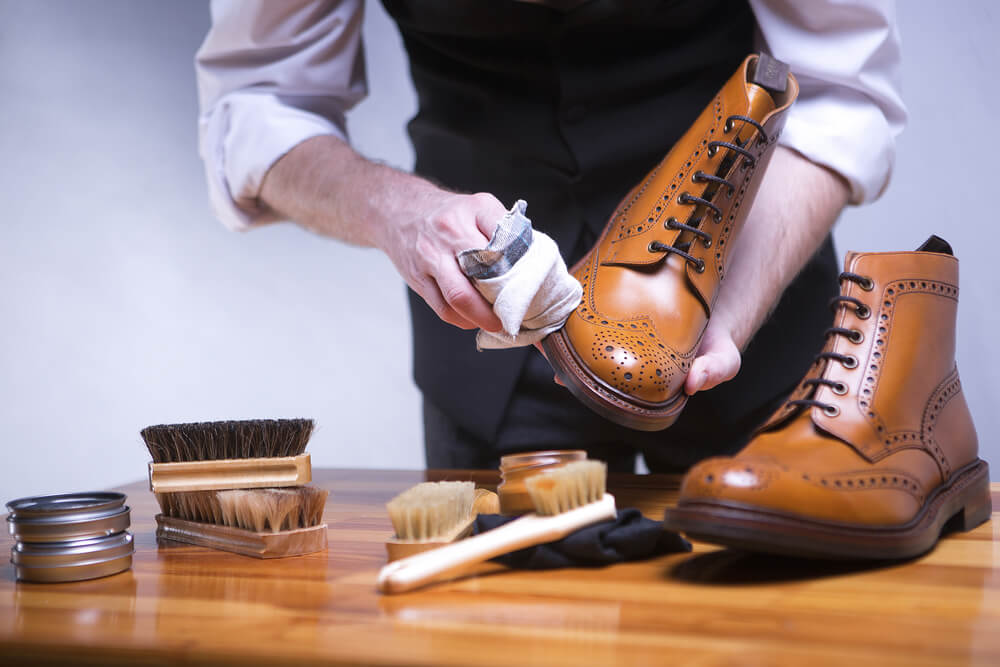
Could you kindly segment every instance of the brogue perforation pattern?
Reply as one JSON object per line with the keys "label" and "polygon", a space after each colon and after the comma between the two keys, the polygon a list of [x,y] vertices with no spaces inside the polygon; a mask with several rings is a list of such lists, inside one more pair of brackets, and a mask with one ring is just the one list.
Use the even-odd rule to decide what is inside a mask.
{"label": "brogue perforation pattern", "polygon": [[667,386],[669,381],[680,373],[687,374],[698,345],[686,353],[680,353],[663,343],[648,318],[643,317],[632,320],[619,320],[609,319],[594,310],[593,295],[590,284],[592,264],[588,264],[579,278],[587,303],[579,306],[573,314],[599,330],[589,349],[593,361],[614,360],[616,365],[607,381],[617,390],[632,394],[647,386],[662,388]]}
{"label": "brogue perforation pattern", "polygon": [[660,164],[652,171],[628,202],[615,213],[615,241],[623,240],[649,231],[664,222],[665,210],[681,189],[682,184],[688,180],[700,157],[707,149],[707,145],[718,127],[722,125],[723,107],[721,95],[713,99],[713,112],[715,116],[715,124],[703,136],[697,149],[688,157],[684,166],[664,189],[653,209],[647,212],[647,217],[631,225],[627,225],[629,212],[655,179],[660,169]]}
{"label": "brogue perforation pattern", "polygon": [[936,421],[942,410],[961,390],[961,384],[956,370],[943,382],[938,386],[925,407],[921,425],[921,434],[923,442],[928,446],[941,468],[943,479],[948,479],[952,472],[950,464],[936,439],[934,432]]}
{"label": "brogue perforation pattern", "polygon": [[882,367],[887,354],[889,338],[888,334],[897,300],[901,295],[909,293],[921,293],[941,296],[958,301],[958,288],[948,283],[928,280],[902,280],[889,282],[882,291],[882,300],[875,325],[874,340],[871,346],[864,379],[857,397],[858,406],[861,413],[872,424],[883,444],[888,448],[894,448],[917,445],[921,440],[921,434],[909,431],[889,432],[880,416],[874,411],[872,406]]}
{"label": "brogue perforation pattern", "polygon": [[[647,386],[662,388],[666,387],[669,379],[676,375],[676,365],[671,365],[665,350],[644,341],[642,335],[610,331],[599,331],[595,338],[590,352],[595,360],[603,359],[613,361],[615,366],[606,380],[611,386],[620,391],[632,394],[637,393]],[[643,327],[649,326],[643,322]]]}
{"label": "brogue perforation pattern", "polygon": [[836,475],[823,475],[814,477],[806,473],[801,474],[802,480],[826,489],[842,492],[887,489],[897,489],[907,493],[922,503],[925,495],[918,480],[903,471],[887,470],[864,471],[848,472]]}
{"label": "brogue perforation pattern", "polygon": [[[766,143],[758,144],[755,138],[754,143],[758,150],[753,151],[756,159],[753,165],[744,169],[746,173],[741,186],[725,217],[726,223],[718,235],[716,243],[715,261],[717,273],[720,280],[724,277],[725,271],[726,243],[732,234],[737,214],[761,157],[776,143],[780,134],[780,130],[771,133]],[[740,168],[734,166],[734,171]]]}

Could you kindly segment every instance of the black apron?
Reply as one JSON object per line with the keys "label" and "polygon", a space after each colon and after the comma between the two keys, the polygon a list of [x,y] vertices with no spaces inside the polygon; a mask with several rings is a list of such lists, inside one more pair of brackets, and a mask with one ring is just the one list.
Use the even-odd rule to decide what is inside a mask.
{"label": "black apron", "polygon": [[[514,0],[382,0],[399,27],[409,59],[420,108],[407,127],[416,152],[415,173],[458,191],[494,193],[506,206],[523,197],[534,226],[555,239],[568,263],[573,264],[593,245],[619,200],[666,154],[753,47],[755,21],[747,3],[728,0],[590,0],[565,10]],[[829,237],[821,249],[786,292],[777,308],[746,350],[738,378],[693,398],[677,425],[704,420],[736,421],[791,390],[818,350],[830,316],[826,301],[837,293],[837,266]],[[473,333],[442,323],[421,298],[410,291],[415,380],[427,400],[477,438],[493,442],[530,356],[538,354],[533,348],[477,352]],[[555,400],[576,403],[565,390]],[[656,436],[666,442],[672,430]]]}

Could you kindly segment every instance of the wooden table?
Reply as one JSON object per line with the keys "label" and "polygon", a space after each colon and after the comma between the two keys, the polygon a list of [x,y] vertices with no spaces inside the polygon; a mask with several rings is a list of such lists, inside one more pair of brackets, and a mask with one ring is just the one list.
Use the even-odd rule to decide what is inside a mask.
{"label": "wooden table", "polygon": [[[492,473],[315,470],[314,483],[332,491],[326,511],[331,546],[326,553],[274,561],[263,561],[186,545],[156,544],[153,525],[155,503],[144,482],[127,486],[136,548],[133,570],[103,579],[68,584],[15,584],[12,565],[4,564],[0,581],[0,663],[178,664],[446,664],[584,665],[614,663],[725,664],[1000,664],[1000,516],[970,533],[947,538],[934,551],[915,562],[875,565],[817,563],[732,552],[696,544],[693,552],[600,569],[523,572],[490,566],[495,572],[400,596],[378,596],[372,583],[385,558],[383,541],[392,533],[382,504],[400,490],[423,479],[473,479],[484,485],[496,484]],[[676,497],[676,479],[657,476],[612,476],[609,485],[621,506],[637,506],[657,520]],[[993,485],[994,507],[1000,508],[1000,485]],[[10,536],[4,535],[0,548],[10,549]]]}

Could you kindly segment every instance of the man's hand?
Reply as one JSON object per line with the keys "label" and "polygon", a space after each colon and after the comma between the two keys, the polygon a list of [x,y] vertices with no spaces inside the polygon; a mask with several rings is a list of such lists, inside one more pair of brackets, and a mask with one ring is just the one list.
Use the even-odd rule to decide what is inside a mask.
{"label": "man's hand", "polygon": [[713,318],[709,322],[703,337],[701,346],[685,381],[684,390],[690,396],[699,391],[710,389],[735,377],[741,366],[741,356],[740,349],[735,343],[730,329]]}
{"label": "man's hand", "polygon": [[778,301],[782,293],[819,247],[848,201],[849,189],[841,177],[780,145],[775,151],[747,220],[735,244],[728,271],[721,285],[718,298],[697,356],[693,362],[684,389],[689,395],[712,388],[735,377],[741,366],[741,353]]}
{"label": "man's hand", "polygon": [[502,204],[490,194],[458,195],[439,190],[414,204],[414,210],[400,216],[397,223],[385,226],[379,246],[387,254],[410,287],[421,296],[442,320],[464,329],[479,328],[494,331],[501,329],[501,323],[488,303],[461,271],[456,259],[456,253],[464,249],[485,247],[506,210]]}
{"label": "man's hand", "polygon": [[409,286],[425,300],[441,319],[461,328],[501,329],[501,324],[489,304],[462,273],[455,257],[458,251],[485,246],[506,209],[492,194],[465,195],[448,192],[421,178],[366,160],[342,141],[332,136],[318,136],[300,143],[270,168],[261,187],[261,202],[278,213],[319,234],[362,246],[377,247],[386,253]]}

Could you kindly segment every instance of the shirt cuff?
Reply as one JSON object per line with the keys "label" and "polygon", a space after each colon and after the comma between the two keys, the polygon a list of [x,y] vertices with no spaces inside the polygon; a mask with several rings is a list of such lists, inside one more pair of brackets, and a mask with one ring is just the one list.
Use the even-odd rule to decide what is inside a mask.
{"label": "shirt cuff", "polygon": [[243,231],[255,225],[278,221],[283,219],[259,204],[260,187],[267,172],[274,163],[301,142],[314,136],[331,135],[347,141],[343,117],[332,119],[284,103],[278,95],[259,93],[232,93],[225,96],[199,119],[200,153],[205,165],[211,206],[215,215],[231,230]]}
{"label": "shirt cuff", "polygon": [[850,203],[855,205],[872,202],[882,194],[889,183],[894,163],[894,139],[899,130],[890,126],[882,112],[864,93],[846,88],[827,88],[812,98],[805,89],[790,111],[779,143],[795,150],[811,161],[833,170],[846,180],[850,188]]}

